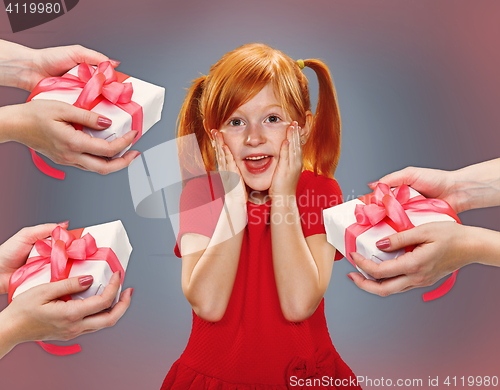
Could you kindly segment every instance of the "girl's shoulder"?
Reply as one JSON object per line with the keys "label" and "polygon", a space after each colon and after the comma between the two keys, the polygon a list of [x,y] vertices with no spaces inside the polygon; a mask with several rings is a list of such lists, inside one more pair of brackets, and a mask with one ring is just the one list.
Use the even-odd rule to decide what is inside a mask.
{"label": "girl's shoulder", "polygon": [[339,185],[335,179],[326,177],[322,175],[317,175],[313,172],[305,169],[302,173],[297,186],[297,196],[308,196],[308,197],[316,195],[318,196],[323,195],[330,197],[335,204],[342,203],[342,192]]}

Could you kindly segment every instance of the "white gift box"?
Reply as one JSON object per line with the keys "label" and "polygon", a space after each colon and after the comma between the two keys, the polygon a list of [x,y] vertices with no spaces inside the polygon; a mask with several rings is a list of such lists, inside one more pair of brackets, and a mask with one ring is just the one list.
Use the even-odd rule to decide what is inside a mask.
{"label": "white gift box", "polygon": [[[345,256],[347,257],[345,245],[345,233],[347,228],[356,222],[355,211],[356,205],[365,205],[360,199],[355,199],[322,211],[327,237],[327,241]],[[356,238],[356,251],[366,259],[370,259],[378,264],[384,261],[397,258],[405,253],[404,248],[393,252],[385,252],[377,248],[376,242],[390,235],[397,233],[390,225],[383,221],[369,229]],[[413,225],[416,226],[431,222],[446,221],[457,221],[448,215],[435,212],[407,210],[406,213]],[[416,190],[410,188],[410,199],[420,195]],[[356,267],[367,279],[376,280],[357,267]]]}
{"label": "white gift box", "polygon": [[[111,248],[120,262],[125,272],[132,249],[125,229],[121,221],[116,221],[85,228],[82,233],[82,237],[88,233],[94,237],[98,248]],[[70,295],[73,299],[84,299],[96,295],[100,295],[104,289],[108,284],[113,273],[110,267],[106,261],[100,261],[93,260],[89,261],[74,261],[69,277],[88,275],[92,275],[94,279],[92,285],[86,290],[80,293]],[[38,285],[50,282],[51,276],[51,265],[47,264],[41,269],[30,276],[17,288],[13,294],[13,298],[29,289]],[[40,256],[34,246],[28,258]],[[121,286],[118,292],[112,305],[118,302],[121,290]]]}
{"label": "white gift box", "polygon": [[[142,134],[144,134],[157,122],[161,119],[161,114],[164,102],[165,88],[141,80],[133,77],[128,77],[123,83],[131,83],[133,87],[133,91],[132,100],[141,106],[143,110],[143,121]],[[104,139],[110,142],[115,139],[121,137],[131,130],[132,118],[128,113],[104,99],[91,110],[112,120],[112,125],[108,128],[104,130],[94,130],[87,127],[83,127],[83,131],[93,137]],[[82,89],[65,90],[61,89],[48,92],[42,92],[32,98],[32,100],[38,99],[55,100],[73,104],[77,101]],[[78,65],[66,73],[78,76]],[[117,154],[113,158],[120,157],[132,146],[128,146],[127,148]]]}

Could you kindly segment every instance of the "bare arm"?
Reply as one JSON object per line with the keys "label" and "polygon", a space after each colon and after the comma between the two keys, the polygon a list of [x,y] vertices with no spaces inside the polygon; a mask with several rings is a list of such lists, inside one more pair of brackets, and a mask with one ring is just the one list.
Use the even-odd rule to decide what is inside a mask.
{"label": "bare arm", "polygon": [[500,158],[493,160],[484,162],[469,166],[454,172],[453,173],[456,190],[464,195],[460,197],[463,201],[460,207],[461,210],[466,210],[500,205]]}
{"label": "bare arm", "polygon": [[[247,193],[240,174],[230,150],[224,143],[222,136],[219,132],[213,132],[217,157],[221,178],[226,191],[224,206],[220,215],[212,237],[208,237],[198,234],[184,234],[181,239],[182,267],[182,286],[184,294],[198,316],[206,321],[217,322],[224,316],[232,291],[238,267],[244,230],[247,220]],[[232,188],[231,181],[235,178],[239,179],[236,187],[231,191],[227,191],[228,188]]]}
{"label": "bare arm", "polygon": [[[472,209],[500,205],[500,158],[469,166],[455,171],[447,171],[432,169],[409,167],[385,176],[378,181],[392,186],[407,184],[429,198],[438,198],[447,201],[457,213]],[[373,189],[377,182],[373,182],[368,185]]]}
{"label": "bare arm", "polygon": [[301,174],[303,163],[300,136],[306,134],[295,120],[287,130],[287,139],[283,142],[278,163],[269,192],[272,200],[271,209],[271,228],[273,263],[278,294],[283,315],[288,321],[299,322],[309,318],[317,308],[329,284],[336,249],[326,241],[326,234],[317,234],[304,238],[296,197],[297,184]]}
{"label": "bare arm", "polygon": [[[297,322],[305,320],[311,316],[317,308],[327,289],[330,280],[336,249],[326,241],[326,234],[318,234],[304,238],[301,225],[300,218],[296,202],[289,207],[272,205],[271,210],[271,220],[282,221],[281,223],[271,223],[271,229],[273,256],[273,263],[279,299],[283,314],[288,321]],[[274,217],[278,213],[281,217]]]}
{"label": "bare arm", "polygon": [[[78,45],[40,49],[33,49],[17,44],[0,39],[0,85],[19,88],[31,91],[41,79],[53,76],[61,76],[69,70],[80,63],[84,62],[95,66],[101,62],[109,60],[107,56],[93,50]],[[110,60],[114,67],[118,66],[118,61]]]}
{"label": "bare arm", "polygon": [[[224,315],[231,295],[238,266],[243,236],[244,227],[246,223],[246,208],[242,205],[234,205],[226,201],[225,207],[222,211],[213,235],[211,238],[198,234],[187,233],[181,239],[182,267],[182,286],[184,294],[197,315],[204,320],[214,322],[219,321]],[[239,232],[232,237],[232,230]]]}

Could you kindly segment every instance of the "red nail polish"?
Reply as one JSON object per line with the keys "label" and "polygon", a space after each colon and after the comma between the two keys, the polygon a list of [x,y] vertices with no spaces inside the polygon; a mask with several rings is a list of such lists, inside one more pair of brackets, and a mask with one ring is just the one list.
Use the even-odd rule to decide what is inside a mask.
{"label": "red nail polish", "polygon": [[350,280],[353,281],[354,281],[351,275],[349,274],[347,275]]}
{"label": "red nail polish", "polygon": [[132,159],[134,160],[142,154],[138,152],[137,155]]}
{"label": "red nail polish", "polygon": [[388,249],[391,245],[390,240],[387,238],[377,241],[376,244],[377,248],[382,249],[380,250]]}
{"label": "red nail polish", "polygon": [[93,282],[93,276],[91,275],[86,275],[88,276],[83,276],[79,278],[79,282],[82,287],[86,287],[91,285]]}
{"label": "red nail polish", "polygon": [[134,288],[132,288],[130,292],[130,297],[132,297],[134,290]]}
{"label": "red nail polish", "polygon": [[108,118],[99,116],[97,123],[98,125],[98,126],[107,128],[107,127],[111,126],[112,122],[112,120]]}

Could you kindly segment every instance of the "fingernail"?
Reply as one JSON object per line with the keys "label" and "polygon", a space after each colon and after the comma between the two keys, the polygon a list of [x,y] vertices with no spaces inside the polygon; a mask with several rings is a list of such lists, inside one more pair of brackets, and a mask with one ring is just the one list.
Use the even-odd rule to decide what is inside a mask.
{"label": "fingernail", "polygon": [[112,120],[108,118],[100,116],[97,122],[98,126],[107,128],[107,127],[111,126],[112,122]]}
{"label": "fingernail", "polygon": [[352,281],[354,281],[351,275],[349,274],[346,276]]}
{"label": "fingernail", "polygon": [[121,62],[119,61],[110,59],[109,61],[110,61],[113,67],[117,67]]}
{"label": "fingernail", "polygon": [[88,276],[83,276],[79,278],[79,282],[82,287],[86,287],[91,285],[93,282],[93,276],[91,275],[86,275]]}
{"label": "fingernail", "polygon": [[118,276],[120,279],[121,280],[122,275],[121,271],[116,271],[118,272]]}
{"label": "fingernail", "polygon": [[132,297],[134,290],[134,288],[131,288],[130,293],[130,297]]}
{"label": "fingernail", "polygon": [[370,188],[376,186],[378,183],[378,181],[374,181],[372,182],[371,182],[367,184]]}
{"label": "fingernail", "polygon": [[63,227],[64,226],[68,226],[69,224],[69,220],[67,221],[61,222],[56,225]]}
{"label": "fingernail", "polygon": [[139,152],[137,152],[137,154],[134,158],[133,156],[133,160],[134,160],[142,154]]}
{"label": "fingernail", "polygon": [[380,240],[376,242],[377,249],[378,248],[384,250],[389,248],[391,244],[389,239],[387,238]]}
{"label": "fingernail", "polygon": [[128,133],[126,134],[132,134],[134,139],[137,135],[138,133],[138,131],[133,130]]}

